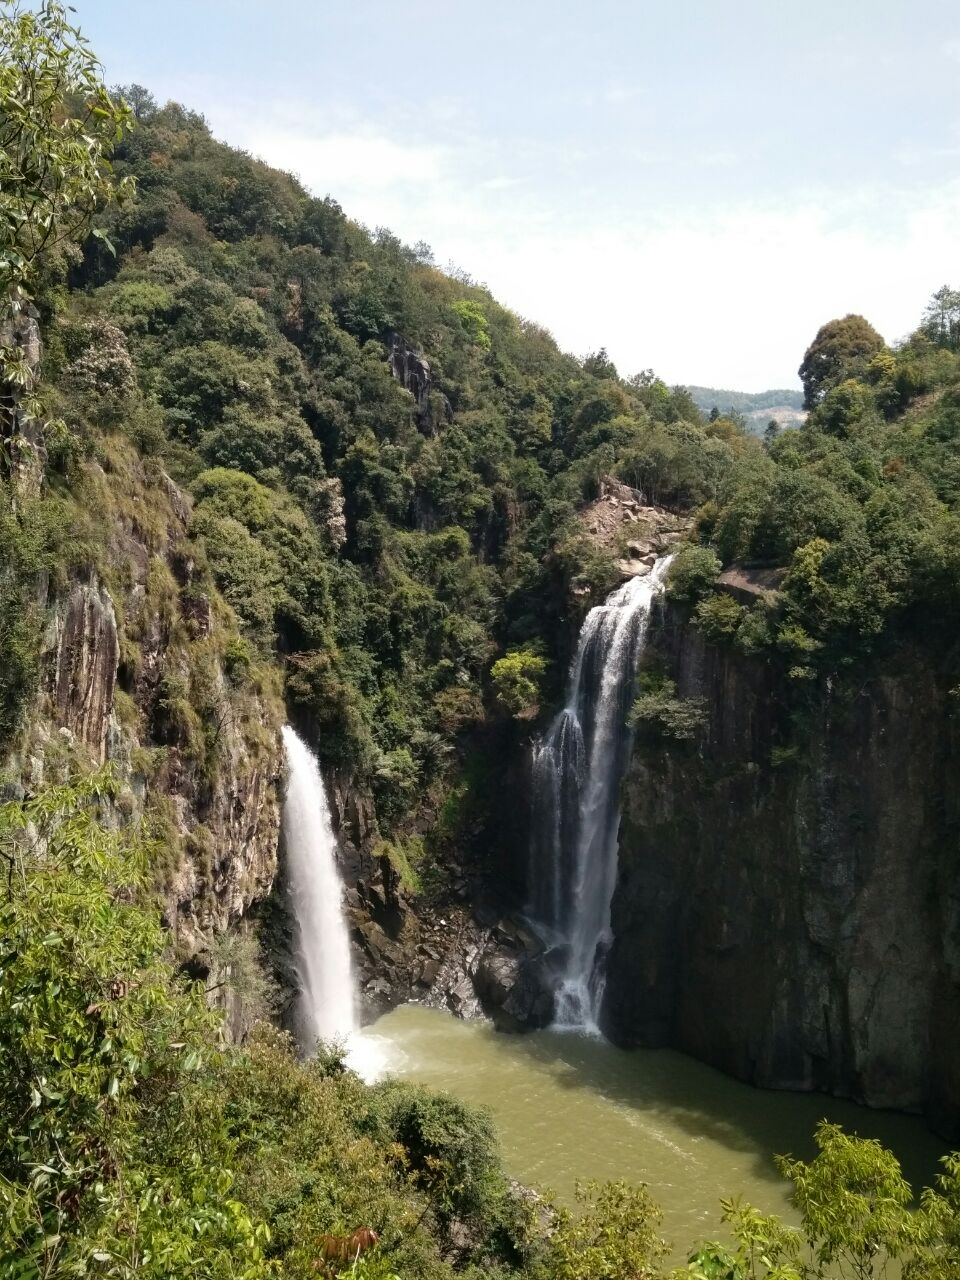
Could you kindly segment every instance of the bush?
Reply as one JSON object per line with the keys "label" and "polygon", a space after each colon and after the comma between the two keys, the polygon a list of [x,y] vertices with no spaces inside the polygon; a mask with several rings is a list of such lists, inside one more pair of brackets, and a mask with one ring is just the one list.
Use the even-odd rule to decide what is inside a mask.
{"label": "bush", "polygon": [[683,544],[676,554],[668,570],[666,590],[671,599],[692,606],[708,591],[722,569],[720,560],[713,548],[693,543]]}
{"label": "bush", "polygon": [[694,615],[696,625],[713,641],[730,639],[736,634],[746,613],[745,609],[726,593],[718,593],[700,601],[696,608]]}
{"label": "bush", "polygon": [[662,1262],[667,1253],[667,1245],[659,1234],[661,1214],[645,1185],[631,1186],[622,1181],[604,1184],[592,1183],[577,1187],[577,1199],[582,1208],[578,1214],[564,1208],[558,1211],[545,1256],[534,1269],[535,1280],[650,1280],[659,1275]]}
{"label": "bush", "polygon": [[499,1161],[499,1147],[491,1117],[487,1111],[473,1107],[449,1095],[432,1093],[418,1086],[406,1084],[391,1084],[380,1088],[380,1114],[390,1138],[403,1147],[407,1165],[420,1185],[424,1187],[444,1217],[469,1222],[490,1222],[499,1219],[506,1198],[507,1186]]}
{"label": "bush", "polygon": [[685,742],[696,739],[707,718],[703,699],[677,698],[675,683],[656,672],[641,673],[638,683],[640,691],[629,714],[629,723],[641,739],[650,742],[674,741]]}
{"label": "bush", "polygon": [[530,719],[538,713],[541,684],[546,668],[546,661],[528,648],[510,651],[492,666],[491,679],[497,701],[502,708],[515,718]]}

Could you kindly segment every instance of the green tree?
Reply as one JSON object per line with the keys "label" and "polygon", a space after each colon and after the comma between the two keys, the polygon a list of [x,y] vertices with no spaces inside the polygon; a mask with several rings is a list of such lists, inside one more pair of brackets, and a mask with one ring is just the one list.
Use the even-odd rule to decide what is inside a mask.
{"label": "green tree", "polygon": [[101,81],[99,63],[78,30],[67,21],[67,10],[56,0],[46,0],[36,12],[5,2],[0,13],[0,292],[7,315],[29,301],[40,257],[66,241],[79,241],[87,233],[95,210],[130,193],[130,180],[117,183],[112,177],[109,155],[132,118],[127,104],[113,100]]}
{"label": "green tree", "polygon": [[540,687],[546,668],[545,658],[528,649],[510,650],[506,655],[495,662],[491,670],[491,678],[497,702],[512,716],[525,719],[533,717],[539,709]]}
{"label": "green tree", "polygon": [[920,330],[937,344],[954,351],[960,350],[960,292],[945,285],[934,293],[926,308]]}
{"label": "green tree", "polygon": [[705,594],[721,570],[721,562],[713,548],[689,542],[679,548],[670,565],[667,576],[667,592],[670,597],[684,603],[693,604]]}
{"label": "green tree", "polygon": [[661,1274],[661,1263],[668,1249],[659,1234],[660,1213],[645,1185],[631,1186],[623,1182],[592,1183],[576,1188],[581,1211],[577,1213],[564,1208],[558,1211],[546,1256],[534,1273],[535,1280],[653,1280]]}
{"label": "green tree", "polygon": [[822,1121],[815,1134],[818,1154],[811,1163],[779,1156],[776,1164],[793,1185],[793,1196],[801,1218],[799,1229],[785,1226],[776,1216],[766,1216],[739,1200],[723,1201],[723,1219],[730,1225],[736,1244],[732,1251],[713,1243],[693,1254],[689,1272],[699,1280],[838,1280],[871,1280],[890,1274],[892,1263],[903,1275],[953,1277],[954,1270],[926,1270],[935,1258],[943,1261],[950,1254],[949,1236],[956,1227],[955,1162],[947,1162],[947,1172],[940,1181],[940,1192],[925,1192],[921,1214],[911,1213],[911,1190],[895,1157],[878,1142],[846,1134],[839,1126]]}
{"label": "green tree", "polygon": [[158,1279],[172,1275],[259,1277],[267,1273],[262,1248],[268,1235],[229,1194],[233,1178],[226,1162],[230,1151],[209,1108],[204,1139],[198,1140],[192,1111],[199,1070],[212,1048],[215,1017],[207,1011],[202,992],[178,981],[163,954],[166,941],[154,906],[143,904],[147,851],[97,821],[98,803],[113,791],[109,776],[101,774],[0,808],[0,853],[8,869],[0,913],[0,1274],[34,1278],[90,1275],[109,1264],[110,1274]]}
{"label": "green tree", "polygon": [[822,326],[805,354],[798,373],[804,388],[804,407],[809,410],[816,408],[829,388],[842,380],[863,376],[871,359],[885,346],[883,338],[863,316],[850,314],[842,319],[833,320]]}

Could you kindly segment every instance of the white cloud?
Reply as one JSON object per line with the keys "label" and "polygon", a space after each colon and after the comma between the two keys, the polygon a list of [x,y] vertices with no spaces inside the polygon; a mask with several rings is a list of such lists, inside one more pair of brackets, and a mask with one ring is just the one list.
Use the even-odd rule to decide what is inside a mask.
{"label": "white cloud", "polygon": [[901,191],[889,187],[849,194],[844,201],[827,192],[785,194],[765,205],[751,202],[717,208],[706,203],[674,215],[612,212],[603,190],[573,212],[551,203],[483,141],[464,136],[457,146],[389,136],[385,129],[340,127],[329,133],[311,133],[278,121],[246,136],[213,123],[233,141],[298,175],[317,194],[331,193],[350,215],[370,225],[385,225],[410,243],[427,240],[439,262],[451,261],[487,283],[500,301],[551,329],[563,346],[581,354],[605,344],[623,373],[651,365],[666,379],[756,390],[772,385],[796,385],[795,371],[810,340],[823,321],[851,311],[862,312],[892,341],[916,325],[927,296],[947,278],[960,285],[955,233],[960,220],[960,183]]}
{"label": "white cloud", "polygon": [[246,144],[247,148],[273,165],[295,173],[320,194],[335,194],[342,190],[380,191],[412,186],[429,185],[439,180],[446,164],[442,148],[402,143],[380,134],[364,132],[343,132],[313,137],[278,131],[253,131]]}

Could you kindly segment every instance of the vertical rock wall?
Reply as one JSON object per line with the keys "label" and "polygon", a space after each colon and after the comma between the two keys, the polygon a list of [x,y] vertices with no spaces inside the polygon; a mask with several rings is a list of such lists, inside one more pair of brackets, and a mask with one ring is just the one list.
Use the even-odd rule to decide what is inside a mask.
{"label": "vertical rock wall", "polygon": [[270,892],[276,874],[282,763],[279,737],[282,703],[254,684],[229,679],[224,668],[224,609],[196,568],[189,536],[190,502],[164,473],[153,474],[129,450],[119,453],[114,475],[100,471],[105,536],[101,567],[61,586],[41,588],[47,618],[41,654],[42,685],[28,732],[9,771],[30,789],[79,769],[110,764],[120,788],[108,817],[133,825],[146,816],[156,838],[156,860],[167,903],[166,915],[184,959],[199,955]]}
{"label": "vertical rock wall", "polygon": [[708,720],[701,743],[638,747],[627,779],[606,1015],[611,1034],[623,1043],[675,1046],[744,1080],[766,1086],[829,1091],[876,1106],[924,1111],[936,1129],[951,1137],[960,1132],[960,806],[957,787],[958,741],[951,700],[922,651],[904,653],[866,674],[851,688],[822,690],[793,721],[783,715],[791,695],[765,663],[714,647],[667,609],[660,618],[652,647],[682,697],[703,697]]}

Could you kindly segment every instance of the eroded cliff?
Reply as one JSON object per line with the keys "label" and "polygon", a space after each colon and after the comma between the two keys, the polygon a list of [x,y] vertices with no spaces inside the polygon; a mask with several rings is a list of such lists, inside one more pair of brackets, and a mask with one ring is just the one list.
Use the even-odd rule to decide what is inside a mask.
{"label": "eroded cliff", "polygon": [[648,660],[674,681],[680,699],[703,699],[704,724],[694,742],[638,741],[626,782],[606,1012],[610,1034],[623,1043],[675,1046],[744,1080],[766,1086],[829,1091],[877,1106],[923,1111],[937,1130],[953,1138],[960,1124],[960,898],[955,701],[926,653],[915,646],[875,662],[856,679],[801,695],[767,662],[714,645],[668,605],[656,621]]}
{"label": "eroded cliff", "polygon": [[154,845],[154,874],[181,957],[207,968],[212,944],[270,892],[277,869],[281,762],[278,733],[283,708],[269,668],[257,668],[237,638],[229,611],[214,590],[190,535],[190,501],[156,464],[139,458],[122,440],[104,442],[79,491],[90,508],[95,534],[83,571],[36,584],[44,622],[39,664],[40,686],[25,733],[7,766],[13,788],[31,790],[81,770],[108,765],[117,783],[116,797],[107,804],[110,821],[143,828]]}

